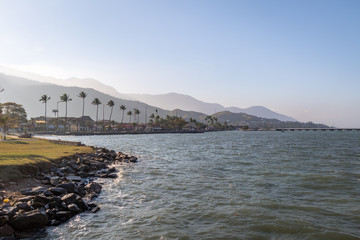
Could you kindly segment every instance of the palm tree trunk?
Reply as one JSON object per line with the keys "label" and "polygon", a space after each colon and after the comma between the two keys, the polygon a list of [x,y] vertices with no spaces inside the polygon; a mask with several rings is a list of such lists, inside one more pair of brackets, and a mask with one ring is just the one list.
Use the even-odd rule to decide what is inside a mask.
{"label": "palm tree trunk", "polygon": [[65,102],[66,104],[66,108],[65,111],[66,109],[65,114],[65,129],[67,132],[67,101]]}
{"label": "palm tree trunk", "polygon": [[112,115],[113,109],[113,107],[111,107],[110,117],[109,118],[109,122],[111,122]]}
{"label": "palm tree trunk", "polygon": [[83,99],[83,104],[82,113],[82,117],[84,117],[84,97]]}
{"label": "palm tree trunk", "polygon": [[99,112],[99,105],[96,105],[96,127],[97,125]]}
{"label": "palm tree trunk", "polygon": [[111,120],[113,109],[113,107],[111,107],[111,110],[109,119],[109,123],[110,129],[112,129]]}
{"label": "palm tree trunk", "polygon": [[46,117],[47,113],[47,102],[45,102],[45,116],[44,114],[45,120],[45,127],[47,131],[47,121]]}
{"label": "palm tree trunk", "polygon": [[123,123],[124,114],[124,110],[121,111],[123,111],[121,123]]}

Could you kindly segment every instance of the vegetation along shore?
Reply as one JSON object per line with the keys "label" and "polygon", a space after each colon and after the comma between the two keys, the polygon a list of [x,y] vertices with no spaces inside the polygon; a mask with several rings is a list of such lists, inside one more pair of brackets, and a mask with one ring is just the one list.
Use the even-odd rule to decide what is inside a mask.
{"label": "vegetation along shore", "polygon": [[97,148],[85,146],[80,146],[76,143],[64,142],[58,141],[54,142],[42,139],[23,139],[15,138],[0,142],[0,163],[1,167],[0,176],[1,181],[0,200],[0,239],[20,239],[34,237],[48,226],[56,226],[82,212],[88,211],[94,213],[101,209],[96,203],[95,199],[101,191],[102,187],[95,179],[102,178],[117,178],[116,168],[110,165],[117,163],[124,164],[137,162],[137,158],[120,152],[117,153],[104,148]]}

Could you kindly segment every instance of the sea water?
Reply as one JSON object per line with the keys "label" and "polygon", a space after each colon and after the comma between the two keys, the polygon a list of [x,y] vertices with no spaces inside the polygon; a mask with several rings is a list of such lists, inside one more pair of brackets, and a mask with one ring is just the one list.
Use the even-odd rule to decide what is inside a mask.
{"label": "sea water", "polygon": [[140,158],[137,164],[117,165],[119,178],[113,180],[98,180],[104,184],[102,193],[96,200],[102,209],[96,213],[83,213],[57,227],[48,228],[46,239],[285,239],[360,239],[360,132],[248,132],[233,131],[198,134],[113,135],[109,136],[57,136],[51,138],[79,141],[87,145],[97,146],[133,154]]}

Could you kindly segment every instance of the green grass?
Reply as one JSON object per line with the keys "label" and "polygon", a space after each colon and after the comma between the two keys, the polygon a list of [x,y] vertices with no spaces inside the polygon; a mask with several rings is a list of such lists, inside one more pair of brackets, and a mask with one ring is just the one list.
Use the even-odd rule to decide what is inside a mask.
{"label": "green grass", "polygon": [[15,178],[20,178],[24,176],[22,169],[31,168],[39,164],[43,164],[50,163],[60,158],[78,153],[86,153],[93,152],[93,149],[90,147],[78,146],[71,146],[63,145],[52,143],[48,141],[40,139],[11,139],[13,140],[0,141],[0,179],[3,181],[8,181]]}

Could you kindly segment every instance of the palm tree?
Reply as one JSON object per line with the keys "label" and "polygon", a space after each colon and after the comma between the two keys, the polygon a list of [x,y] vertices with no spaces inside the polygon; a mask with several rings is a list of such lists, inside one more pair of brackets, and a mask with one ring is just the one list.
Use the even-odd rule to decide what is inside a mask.
{"label": "palm tree", "polygon": [[112,100],[108,100],[110,101],[106,104],[111,108],[111,110],[109,118],[109,122],[111,122],[111,119],[114,105],[115,105],[113,101]]}
{"label": "palm tree", "polygon": [[53,109],[52,111],[54,114],[56,119],[58,111],[57,109]]}
{"label": "palm tree", "polygon": [[135,121],[135,116],[137,116],[137,123],[139,123],[139,116],[140,112],[136,107],[134,110],[134,123]]}
{"label": "palm tree", "polygon": [[128,116],[129,114],[130,119],[129,123],[131,123],[131,119],[132,111],[128,111],[127,114]]}
{"label": "palm tree", "polygon": [[46,122],[47,118],[46,120],[47,108],[47,104],[48,100],[52,99],[45,94],[43,95],[42,95],[39,101],[42,101],[40,102],[45,103],[45,116],[44,114],[45,120],[45,124],[47,130],[47,120]]}
{"label": "palm tree", "polygon": [[121,105],[120,107],[120,111],[121,109],[123,111],[121,123],[123,123],[124,113],[124,112],[126,109],[127,108],[123,105]]}
{"label": "palm tree", "polygon": [[82,98],[83,102],[82,115],[83,118],[84,116],[84,106],[85,102],[84,101],[87,96],[87,93],[86,93],[82,91],[82,92],[79,93],[79,95],[76,95],[81,98]]}
{"label": "palm tree", "polygon": [[94,106],[95,104],[97,108],[96,113],[96,125],[97,127],[98,119],[98,108],[100,104],[102,104],[100,100],[97,98],[95,98],[92,103]]}
{"label": "palm tree", "polygon": [[65,129],[66,131],[67,123],[67,104],[69,101],[73,101],[72,100],[68,94],[65,93],[61,96],[60,97],[61,102],[65,102],[66,106],[65,104],[66,107],[65,112]]}

